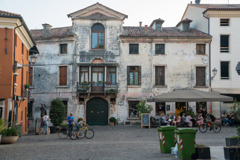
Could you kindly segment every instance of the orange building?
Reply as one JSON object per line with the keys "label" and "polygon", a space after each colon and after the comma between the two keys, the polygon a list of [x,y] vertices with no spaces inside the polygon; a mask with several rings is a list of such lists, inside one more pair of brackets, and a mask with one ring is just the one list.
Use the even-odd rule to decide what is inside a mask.
{"label": "orange building", "polygon": [[35,46],[35,42],[31,36],[29,30],[24,21],[21,15],[3,11],[0,10],[0,118],[6,120],[12,124],[18,123],[17,124],[22,126],[22,135],[28,132],[27,122],[28,100],[28,94],[29,94],[26,84],[29,84],[29,55],[32,51],[31,48]]}

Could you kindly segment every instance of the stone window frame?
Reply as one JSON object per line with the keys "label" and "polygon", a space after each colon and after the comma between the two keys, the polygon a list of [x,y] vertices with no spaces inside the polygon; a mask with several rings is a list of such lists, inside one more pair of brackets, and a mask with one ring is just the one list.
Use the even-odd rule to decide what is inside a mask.
{"label": "stone window frame", "polygon": [[[166,86],[166,66],[164,65],[159,65],[155,66],[155,86]],[[164,73],[163,74],[163,79],[162,77],[163,80],[160,79],[162,78],[160,78],[158,83],[157,79],[158,80],[157,68],[163,68]],[[161,81],[162,81],[164,82],[162,83]]]}
{"label": "stone window frame", "polygon": [[[89,79],[90,71],[90,67],[88,66],[80,66],[79,69],[79,81],[80,83],[85,82],[83,81],[89,82],[90,80]],[[82,81],[81,77],[81,73],[84,73],[84,80]],[[88,74],[87,77],[88,80],[86,81],[85,74],[86,72]],[[87,71],[82,71],[82,68],[87,68]]]}
{"label": "stone window frame", "polygon": [[[229,53],[230,51],[229,52],[230,44],[230,35],[226,34],[221,34],[220,37],[220,52],[223,53]],[[224,36],[228,37],[227,38],[226,42],[223,40]],[[224,44],[224,43],[227,43],[226,47]]]}
{"label": "stone window frame", "polygon": [[[140,117],[138,116],[140,116],[136,106],[140,101],[141,100],[131,100],[127,101],[128,103],[128,118],[131,119],[139,119]],[[136,107],[132,108],[134,105],[135,102],[135,106]],[[134,113],[132,115],[131,116],[132,111]],[[137,113],[135,114],[134,114],[135,111]]]}
{"label": "stone window frame", "polygon": [[[127,66],[127,85],[130,86],[141,86],[141,66],[136,66],[138,65],[134,66]],[[138,74],[137,80],[138,80],[137,84],[135,84],[135,78],[136,78],[134,73],[133,75],[133,84],[130,84],[130,76],[131,68],[129,67],[135,67],[135,69],[131,71],[135,73],[136,71]]]}
{"label": "stone window frame", "polygon": [[[206,87],[206,66],[196,66],[196,87]],[[203,74],[204,74],[204,76],[200,75]]]}
{"label": "stone window frame", "polygon": [[206,44],[196,44],[196,55],[206,55]]}
{"label": "stone window frame", "polygon": [[61,54],[67,54],[68,53],[68,49],[66,48],[68,48],[68,44],[66,43],[62,43],[64,44],[59,44],[60,55]]}
{"label": "stone window frame", "polygon": [[[165,55],[165,44],[155,44],[155,55]],[[157,50],[158,47],[156,46],[159,46],[159,49]],[[163,47],[162,51],[161,48],[161,47]]]}
{"label": "stone window frame", "polygon": [[[220,64],[220,74],[221,80],[229,80],[230,78],[230,61],[221,61]],[[227,73],[224,72],[227,71],[223,69],[226,69],[226,66],[222,66],[223,64],[224,63],[228,64]],[[226,74],[227,74],[227,76],[223,76]]]}
{"label": "stone window frame", "polygon": [[129,54],[139,54],[139,44],[129,44]]}
{"label": "stone window frame", "polygon": [[[91,49],[105,49],[106,44],[105,40],[106,42],[106,35],[105,37],[106,32],[105,34],[105,28],[103,24],[99,23],[94,23],[91,28]],[[93,33],[97,33],[98,37],[97,38],[97,48],[93,48],[92,43],[92,39],[93,41],[92,36]],[[103,48],[100,48],[99,45],[99,33],[104,33],[104,43]],[[96,25],[98,25],[99,24],[103,27],[104,31],[98,30],[100,31],[93,31],[93,27]]]}
{"label": "stone window frame", "polygon": [[[58,75],[59,79],[59,84],[58,82],[59,86],[67,86],[68,84],[68,75],[67,77],[68,73],[68,66],[66,65],[61,65],[63,66],[59,66],[59,77]],[[66,71],[65,76],[63,75],[61,75],[61,68],[65,68],[66,66]],[[67,79],[63,80],[65,82],[61,82],[61,78],[65,78],[64,77]]]}
{"label": "stone window frame", "polygon": [[226,27],[224,26],[230,26],[230,19],[228,18],[221,18],[220,21],[220,26]]}

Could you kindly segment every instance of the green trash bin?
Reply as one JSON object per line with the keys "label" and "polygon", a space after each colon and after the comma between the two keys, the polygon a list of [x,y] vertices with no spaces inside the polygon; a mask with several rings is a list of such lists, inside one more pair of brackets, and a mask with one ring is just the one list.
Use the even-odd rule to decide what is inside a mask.
{"label": "green trash bin", "polygon": [[174,147],[175,146],[174,137],[174,130],[177,128],[174,126],[160,126],[162,127],[158,128],[159,138],[160,145],[160,149],[161,153],[171,153],[171,147]]}
{"label": "green trash bin", "polygon": [[178,147],[178,156],[180,159],[189,160],[191,159],[193,154],[196,152],[195,149],[195,140],[197,129],[185,128],[180,128],[176,130],[175,129],[176,136]]}

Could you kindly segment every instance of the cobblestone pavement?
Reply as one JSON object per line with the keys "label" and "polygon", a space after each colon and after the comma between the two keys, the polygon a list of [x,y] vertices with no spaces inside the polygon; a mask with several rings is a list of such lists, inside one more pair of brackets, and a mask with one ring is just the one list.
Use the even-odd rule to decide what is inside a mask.
{"label": "cobblestone pavement", "polygon": [[[15,144],[9,145],[0,145],[0,160],[6,160],[14,159],[18,160],[35,159],[39,160],[44,159],[67,159],[90,160],[129,160],[144,160],[149,159],[153,160],[157,159],[166,160],[173,160],[178,159],[170,154],[161,154],[160,151],[158,136],[156,128],[146,129],[148,128],[141,129],[140,126],[117,126],[113,127],[107,126],[89,126],[95,131],[95,135],[93,139],[69,140],[59,139],[57,134],[52,134],[47,136],[43,135],[26,135],[21,137]],[[225,137],[233,136],[236,135],[236,128],[224,127],[220,133],[216,133],[208,131],[207,133],[202,133],[198,132],[197,135],[196,142],[199,143],[211,146],[225,146]]]}

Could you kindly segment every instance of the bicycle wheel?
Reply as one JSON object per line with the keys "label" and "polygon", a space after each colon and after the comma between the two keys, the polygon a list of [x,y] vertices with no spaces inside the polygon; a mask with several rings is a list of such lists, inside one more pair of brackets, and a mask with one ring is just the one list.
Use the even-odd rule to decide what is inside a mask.
{"label": "bicycle wheel", "polygon": [[206,132],[208,127],[207,126],[206,124],[201,124],[199,127],[199,131],[203,133],[205,133]]}
{"label": "bicycle wheel", "polygon": [[69,135],[70,139],[75,140],[77,139],[77,130],[72,131]]}
{"label": "bicycle wheel", "polygon": [[221,127],[219,125],[215,125],[213,126],[213,130],[215,133],[219,133],[221,131]]}
{"label": "bicycle wheel", "polygon": [[66,139],[67,138],[69,133],[68,128],[61,128],[58,132],[58,134],[59,138],[64,139]]}
{"label": "bicycle wheel", "polygon": [[85,136],[85,130],[80,130],[79,133],[80,131],[78,138],[79,139],[83,139]]}
{"label": "bicycle wheel", "polygon": [[91,129],[89,129],[85,131],[85,137],[88,139],[90,139],[94,137],[94,131]]}

